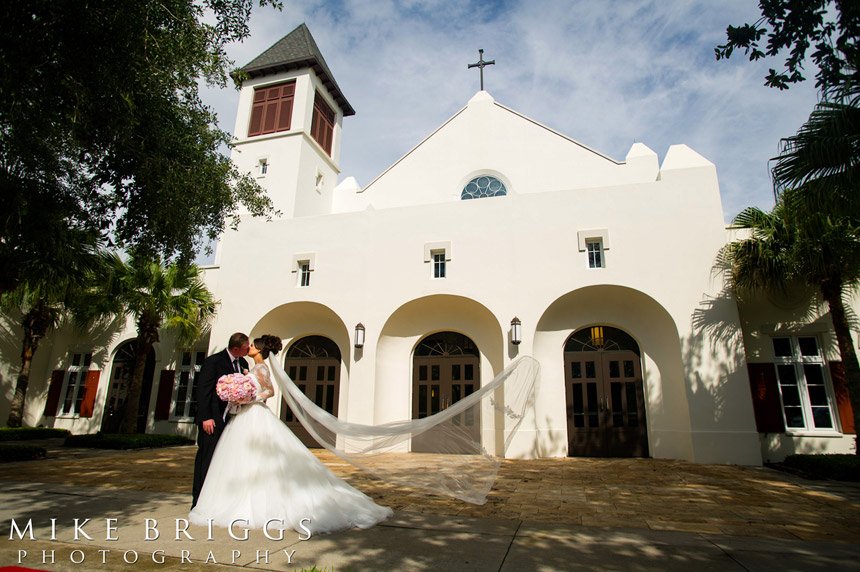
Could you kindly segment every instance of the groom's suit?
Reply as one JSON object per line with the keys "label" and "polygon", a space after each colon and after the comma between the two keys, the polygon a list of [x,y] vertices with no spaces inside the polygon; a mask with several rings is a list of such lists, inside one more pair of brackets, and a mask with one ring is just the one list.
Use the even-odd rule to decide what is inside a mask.
{"label": "groom's suit", "polygon": [[[195,420],[198,427],[198,450],[195,460],[192,507],[196,504],[206,476],[215,448],[226,423],[223,415],[228,403],[221,400],[216,393],[216,387],[217,381],[220,377],[234,372],[233,358],[226,349],[210,356],[205,359],[198,374],[196,391],[197,413]],[[215,429],[211,435],[206,433],[202,427],[202,422],[212,418],[215,422]],[[238,358],[241,371],[249,369],[247,362],[244,358]]]}

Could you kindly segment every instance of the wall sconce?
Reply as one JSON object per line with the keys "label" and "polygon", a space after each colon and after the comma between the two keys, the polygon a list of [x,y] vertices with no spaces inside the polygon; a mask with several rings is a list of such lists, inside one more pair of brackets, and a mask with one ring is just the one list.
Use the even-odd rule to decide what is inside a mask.
{"label": "wall sconce", "polygon": [[358,323],[355,328],[354,345],[355,349],[359,349],[363,348],[364,343],[365,339],[365,328],[362,323]]}
{"label": "wall sconce", "polygon": [[521,321],[516,317],[514,317],[511,322],[511,342],[515,345],[519,345],[522,339],[521,334]]}

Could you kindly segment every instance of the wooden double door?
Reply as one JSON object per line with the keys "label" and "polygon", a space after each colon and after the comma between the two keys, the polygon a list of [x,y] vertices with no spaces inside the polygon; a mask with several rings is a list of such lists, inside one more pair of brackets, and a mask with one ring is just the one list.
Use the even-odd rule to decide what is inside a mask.
{"label": "wooden double door", "polygon": [[[101,433],[117,433],[122,425],[125,412],[126,398],[134,368],[136,341],[129,341],[120,346],[113,360],[112,369],[101,426]],[[150,397],[155,369],[155,351],[150,348],[146,359],[141,389],[137,420],[137,431],[143,434],[146,430],[147,418],[149,409]]]}
{"label": "wooden double door", "polygon": [[[334,416],[338,416],[338,407],[340,368],[340,358],[293,358],[287,357],[285,364],[285,368],[289,376],[304,394],[318,406]],[[322,447],[299,421],[284,401],[281,408],[281,419],[306,446],[314,448]]]}
{"label": "wooden double door", "polygon": [[[445,410],[454,404],[478,390],[480,386],[480,366],[479,357],[474,355],[452,355],[448,356],[415,356],[413,364],[413,419],[421,419]],[[444,424],[455,427],[458,434],[473,442],[468,445],[448,440],[443,442],[440,433],[432,430],[425,434],[414,436],[412,440],[412,451],[419,452],[473,454],[479,452],[480,434],[480,407],[473,407],[455,416]]]}
{"label": "wooden double door", "polygon": [[645,419],[645,406],[640,357],[632,351],[599,351],[564,352],[569,456],[616,457],[648,457],[647,433]]}

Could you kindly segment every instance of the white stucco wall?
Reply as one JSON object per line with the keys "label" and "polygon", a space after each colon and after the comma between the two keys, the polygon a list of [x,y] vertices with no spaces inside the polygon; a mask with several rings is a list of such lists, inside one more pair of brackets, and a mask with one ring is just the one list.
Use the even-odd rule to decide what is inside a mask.
{"label": "white stucco wall", "polygon": [[505,182],[510,193],[519,194],[653,181],[657,175],[656,155],[640,145],[632,154],[630,166],[610,159],[566,137],[495,102],[487,92],[478,92],[465,107],[361,191],[361,205],[383,208],[458,201],[463,188],[470,179],[481,174],[494,174]]}
{"label": "white stucco wall", "polygon": [[[812,290],[797,290],[784,294],[763,294],[743,300],[740,304],[744,342],[749,363],[775,363],[772,339],[776,337],[804,335],[817,338],[826,362],[842,361],[827,306]],[[831,413],[835,427],[831,430],[805,430],[789,429],[784,433],[773,433],[761,434],[760,443],[763,459],[768,462],[777,462],[792,454],[853,454],[857,448],[855,434],[842,434],[839,413],[835,406],[835,396],[831,391],[830,396],[833,407]],[[860,298],[855,291],[846,297],[847,306],[855,316],[860,309]],[[852,332],[855,352],[860,338],[856,332]],[[825,377],[830,378],[829,368],[824,367]]]}
{"label": "white stucco wall", "polygon": [[[634,337],[641,349],[649,455],[703,462],[754,464],[804,440],[802,436],[759,436],[755,427],[746,362],[762,357],[761,325],[783,320],[776,309],[765,306],[743,307],[744,322],[712,266],[726,239],[715,166],[683,144],[670,147],[660,166],[656,154],[642,143],[633,144],[624,162],[614,161],[497,103],[484,92],[363,190],[351,179],[335,187],[342,115],[338,112],[333,158],[326,157],[308,135],[314,89],[324,89],[310,70],[248,81],[241,92],[233,158],[239,168],[253,173],[261,156],[270,158],[270,173],[259,179],[283,215],[270,223],[245,216],[238,230],[226,232],[217,248],[216,265],[206,270],[206,282],[222,302],[208,338],[200,342],[210,353],[223,349],[233,331],[280,334],[286,346],[304,336],[323,335],[336,342],[342,354],[339,416],[355,423],[379,423],[411,417],[412,357],[416,343],[429,334],[449,330],[467,335],[479,347],[481,383],[485,384],[520,355],[534,355],[542,369],[535,413],[504,452],[490,434],[485,436],[487,449],[512,458],[567,455],[563,351],[565,340],[578,329],[598,324],[620,328]],[[298,81],[291,132],[245,139],[254,86],[294,78]],[[50,371],[74,348],[92,343],[60,331],[35,364],[27,421],[40,422]],[[462,201],[459,195],[467,180],[479,174],[497,175],[509,188],[508,196]],[[94,339],[103,373],[99,396],[102,402],[110,374],[109,361],[119,344],[134,335],[128,323],[105,342]],[[589,269],[583,240],[602,236],[606,267]],[[448,250],[447,278],[435,280],[426,253],[442,245]],[[171,339],[165,336],[157,351],[156,372],[176,362]],[[55,420],[55,424],[86,432],[96,429],[102,405],[98,400],[93,421]],[[189,432],[187,422],[155,422],[150,411],[149,430],[160,432]],[[312,260],[311,286],[299,287],[296,260]],[[510,320],[516,315],[522,321],[523,343],[510,344]],[[367,328],[364,348],[353,348],[354,327],[360,321]],[[842,450],[847,438],[827,440],[826,450]],[[11,349],[5,349],[3,375],[8,377]],[[824,332],[828,326],[818,319],[808,326]],[[319,171],[325,171],[320,192],[315,183]],[[269,404],[279,410],[277,396]]]}
{"label": "white stucco wall", "polygon": [[[363,191],[372,194],[375,209],[262,223],[249,220],[224,237],[220,252],[222,268],[249,267],[249,273],[227,273],[219,279],[222,292],[234,292],[250,281],[256,296],[226,296],[212,338],[224,339],[236,328],[262,333],[260,319],[276,307],[298,301],[320,304],[342,319],[327,329],[351,332],[358,321],[367,328],[367,341],[359,356],[347,342],[340,346],[345,362],[350,359],[349,389],[341,395],[341,415],[355,422],[379,423],[409,416],[411,404],[411,352],[419,338],[448,328],[473,338],[482,352],[482,381],[487,382],[517,355],[535,354],[543,368],[537,427],[511,445],[511,456],[566,455],[564,393],[561,375],[563,341],[578,328],[597,323],[611,324],[635,335],[644,349],[649,436],[653,456],[716,462],[760,463],[742,347],[737,338],[707,327],[710,322],[725,321],[738,333],[737,312],[732,304],[708,305],[708,296],[716,296],[723,286],[710,278],[714,257],[726,239],[714,166],[684,146],[671,147],[660,173],[651,173],[657,157],[640,143],[630,151],[632,178],[648,179],[634,184],[624,178],[624,164],[615,163],[484,99],[468,106],[515,123],[506,127],[514,139],[517,125],[532,138],[528,146],[503,145],[492,150],[493,160],[513,188],[509,196],[460,202],[463,179],[485,169],[487,158],[429,140]],[[605,269],[589,269],[576,234],[599,229],[608,238]],[[533,171],[548,174],[527,179],[528,161],[556,143],[579,160],[575,169],[559,169],[558,156]],[[423,251],[430,244],[449,244],[452,253],[446,279],[433,279]],[[293,262],[297,254],[313,254],[314,268],[309,288],[298,287]],[[524,341],[516,350],[507,342],[509,322],[516,314],[523,321]],[[290,338],[291,316],[284,312],[281,324],[268,320],[269,331]],[[495,130],[470,145],[480,149],[499,137]],[[658,335],[648,316],[659,316],[663,324]],[[707,310],[703,325],[695,326],[695,317]],[[455,166],[449,165],[449,152],[460,156]],[[608,185],[582,188],[607,178]],[[457,117],[434,136],[455,125]],[[410,176],[417,184],[402,186]]]}
{"label": "white stucco wall", "polygon": [[[343,113],[313,70],[296,70],[244,81],[240,92],[231,158],[241,172],[251,173],[272,200],[275,208],[286,218],[330,213],[339,169]],[[281,83],[293,79],[296,83],[290,127],[288,131],[256,136],[250,139],[247,135],[255,88]],[[331,157],[311,136],[314,96],[320,92],[336,115],[334,128]],[[268,172],[263,176],[259,171],[259,163],[263,158],[269,162]],[[318,174],[323,178],[317,185]]]}

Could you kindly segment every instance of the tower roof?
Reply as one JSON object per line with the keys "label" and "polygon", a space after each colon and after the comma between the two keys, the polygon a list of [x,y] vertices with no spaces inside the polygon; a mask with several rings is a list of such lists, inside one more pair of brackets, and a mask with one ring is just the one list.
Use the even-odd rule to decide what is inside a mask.
{"label": "tower roof", "polygon": [[308,67],[314,70],[342,110],[345,117],[354,115],[355,111],[346,99],[336,82],[306,24],[303,23],[297,27],[243,67],[239,71],[244,72],[251,78],[263,76],[285,71]]}

